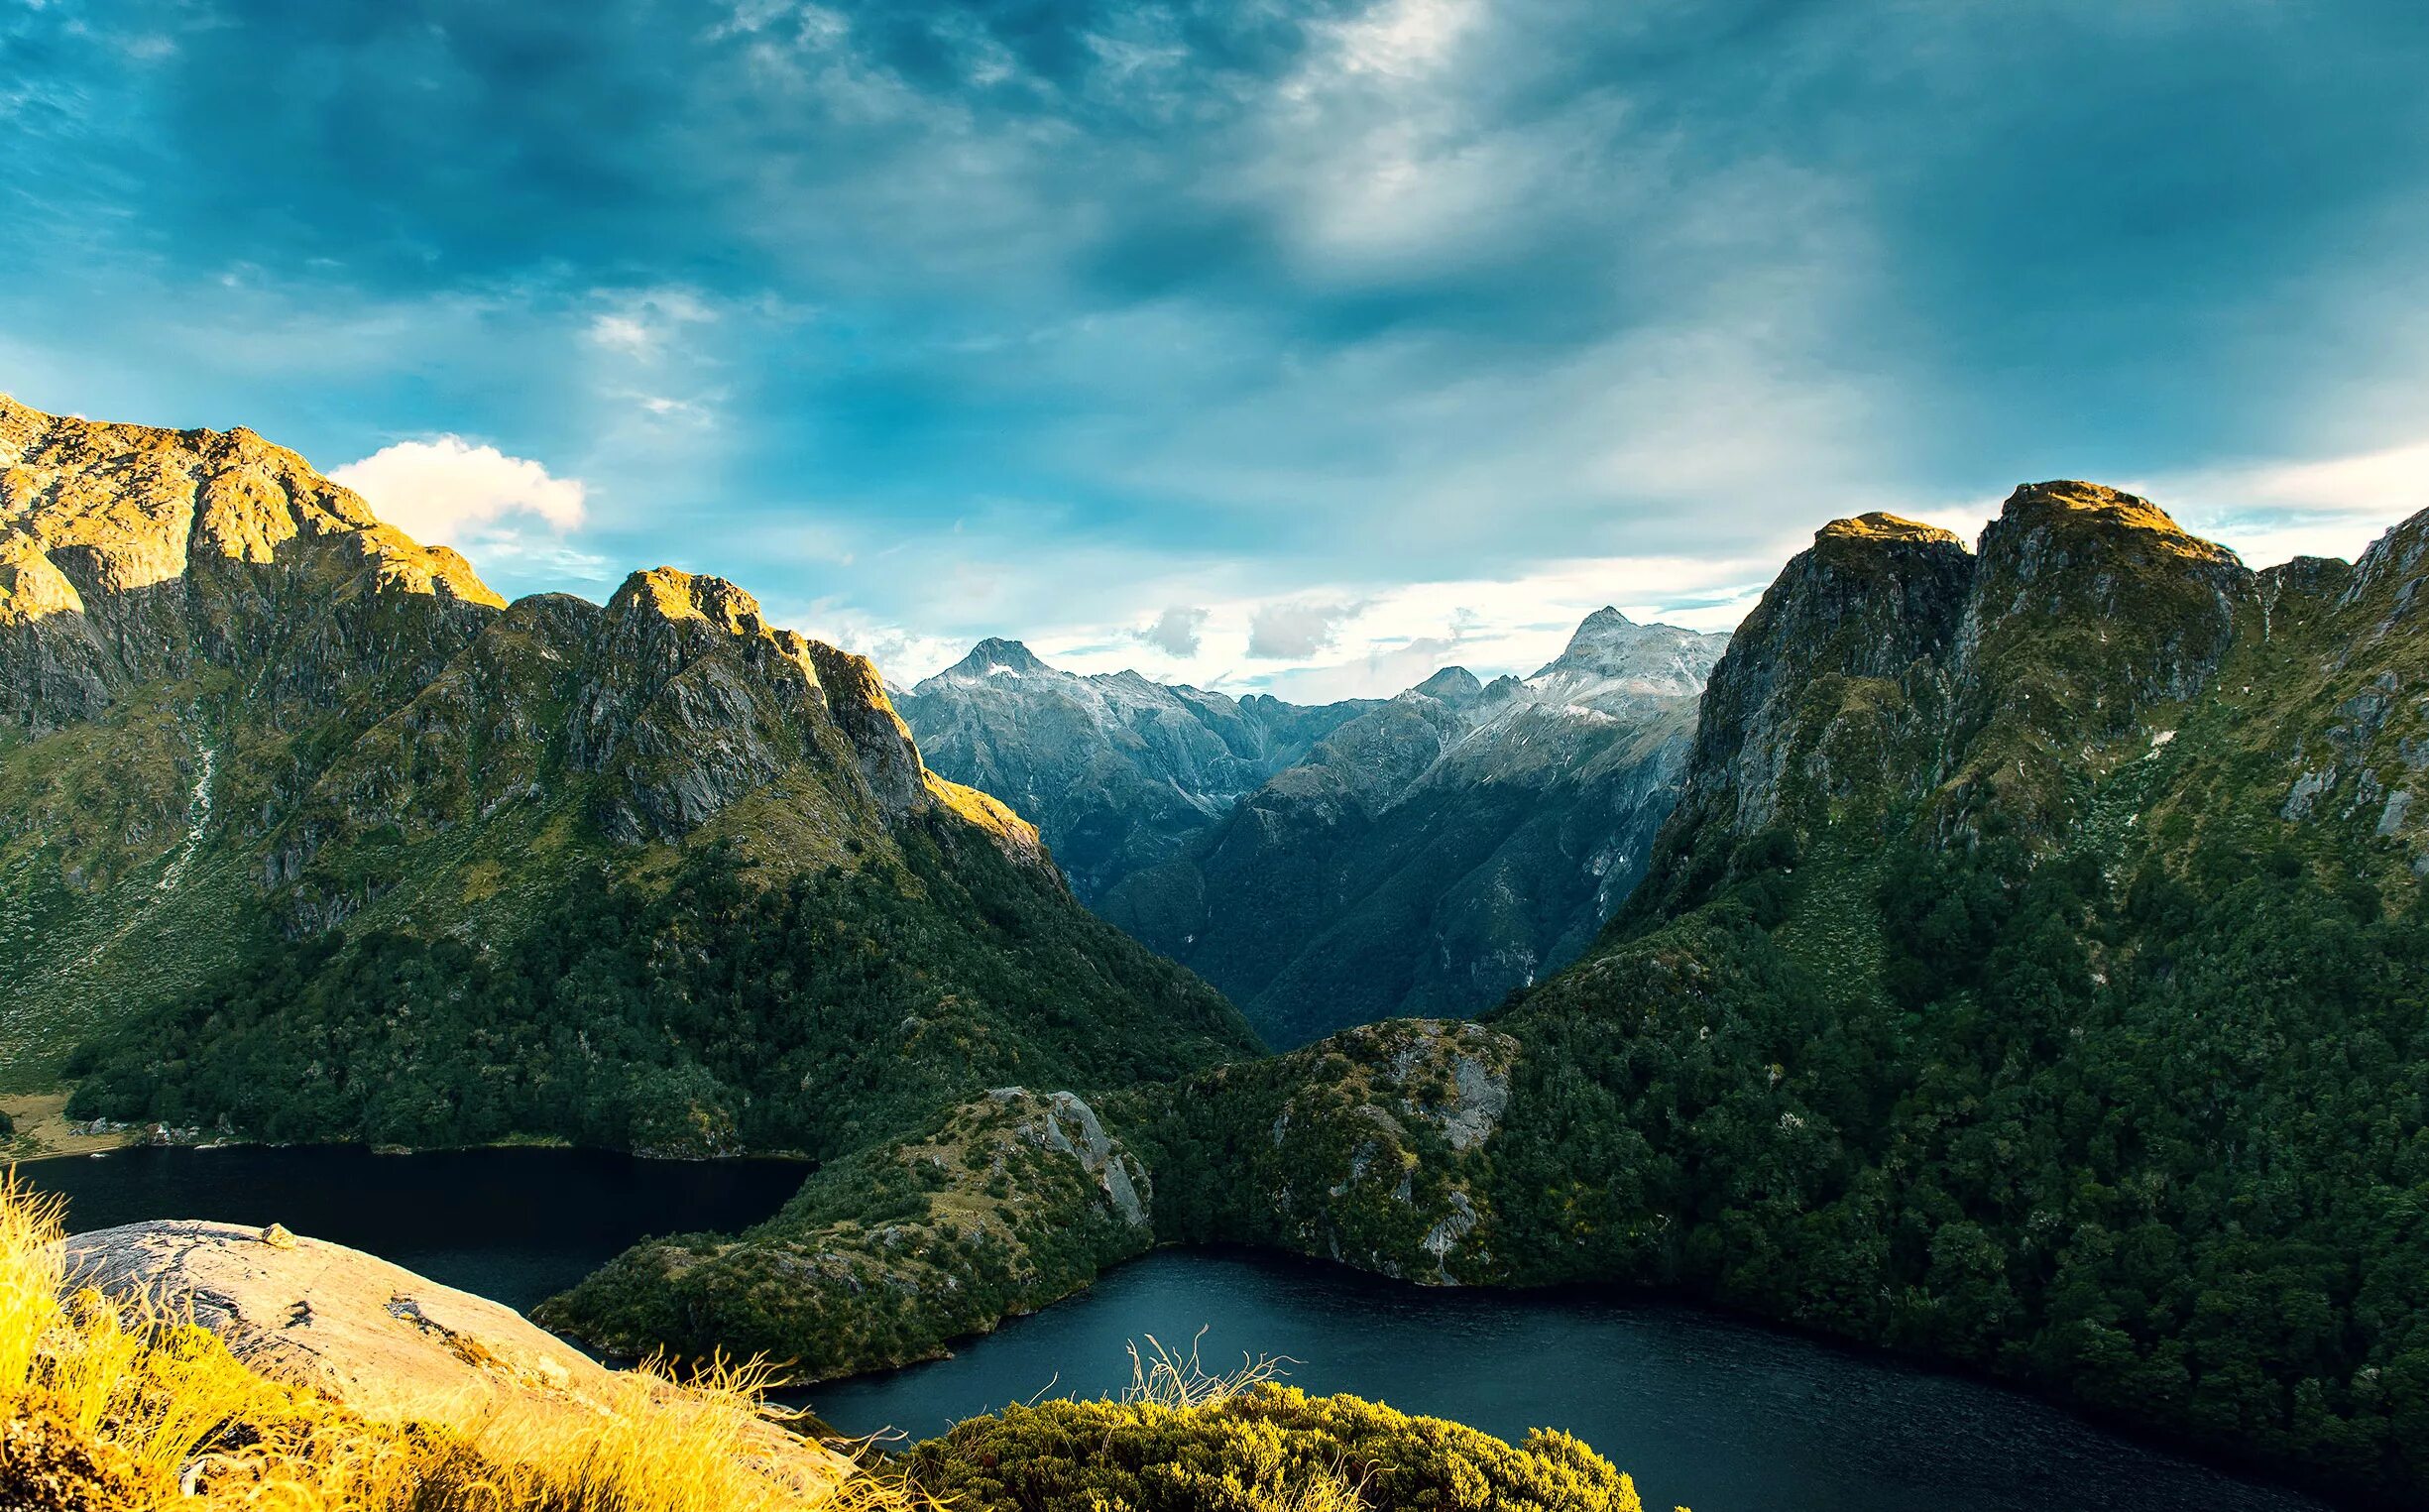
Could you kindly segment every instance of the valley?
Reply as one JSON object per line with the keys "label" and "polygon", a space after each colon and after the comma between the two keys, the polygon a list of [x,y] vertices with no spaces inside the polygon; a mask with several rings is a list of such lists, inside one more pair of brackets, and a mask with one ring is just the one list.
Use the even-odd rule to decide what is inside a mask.
{"label": "valley", "polygon": [[[604,606],[553,594],[502,604],[456,555],[415,545],[291,454],[250,435],[100,424],[6,407],[0,841],[24,962],[0,1004],[22,1093],[73,1086],[65,1113],[199,1138],[421,1148],[538,1141],[688,1159],[785,1152],[820,1162],[776,1212],[637,1238],[534,1315],[618,1356],[765,1354],[814,1382],[932,1358],[1166,1245],[1254,1245],[1429,1286],[1628,1286],[1965,1369],[2363,1505],[2401,1505],[2423,1487],[2429,1301],[2419,1290],[2425,845],[2411,803],[2425,730],[2414,589],[2429,566],[2429,515],[2393,529],[2352,564],[2307,558],[2256,573],[2135,495],[2074,481],[2021,487],[1979,542],[1879,513],[1825,523],[1726,640],[1597,613],[1539,673],[1487,683],[1454,669],[1390,700],[1313,710],[1060,672],[1002,640],[903,697],[966,771],[1064,804],[1054,824],[1099,841],[1086,908],[1036,827],[1000,799],[940,774],[868,662],[771,626],[734,584],[666,569],[632,574]],[[1345,1405],[1291,1421],[1322,1435],[1403,1432]],[[984,1433],[1093,1432],[1063,1410]],[[1127,793],[1170,795],[1125,827]]]}

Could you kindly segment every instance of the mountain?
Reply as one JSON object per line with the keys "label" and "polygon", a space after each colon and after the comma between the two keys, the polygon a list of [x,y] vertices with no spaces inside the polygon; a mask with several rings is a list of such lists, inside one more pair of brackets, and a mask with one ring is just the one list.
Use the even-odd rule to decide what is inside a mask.
{"label": "mountain", "polygon": [[2018,489],[1974,552],[1949,533],[1880,514],[1826,525],[1746,620],[1706,688],[1684,789],[1642,885],[1583,959],[1494,1014],[1458,1078],[1476,1114],[1458,1140],[1415,1114],[1446,1090],[1399,1086],[1393,1040],[1341,1036],[1284,1058],[1202,1075],[1131,1138],[1155,1178],[1160,1236],[1250,1238],[1415,1276],[1535,1284],[1589,1279],[1652,1282],[1807,1327],[1988,1368],[2094,1411],[2391,1507],[2429,1494],[2429,838],[2413,800],[2429,764],[2429,648],[2419,591],[2429,579],[2429,512],[2391,530],[2354,564],[2306,558],[2256,573],[2133,495],[2066,481]]}
{"label": "mountain", "polygon": [[1092,902],[1134,872],[1167,860],[1227,814],[1240,797],[1304,756],[1315,743],[1373,704],[1368,700],[1305,708],[1259,694],[1240,699],[1153,682],[1134,671],[1081,676],[1050,667],[1017,641],[990,639],[978,643],[962,661],[902,694],[896,704],[930,763],[957,780],[999,796],[1035,821],[1080,897]]}
{"label": "mountain", "polygon": [[1273,777],[1174,860],[1118,882],[1097,906],[1105,916],[1224,989],[1272,1044],[1296,1045],[1346,1025],[1390,1016],[1473,1013],[1577,956],[1639,879],[1678,789],[1703,680],[1728,638],[1632,623],[1609,607],[1584,620],[1562,654],[1527,679],[1502,678],[1487,686],[1455,667],[1339,726],[1301,762]]}
{"label": "mountain", "polygon": [[1089,916],[1071,897],[1032,828],[994,800],[930,772],[867,660],[772,626],[734,584],[664,568],[633,574],[604,606],[557,594],[503,603],[455,552],[416,545],[292,454],[251,434],[91,423],[0,401],[0,885],[13,968],[0,983],[0,1054],[17,1089],[79,1074],[74,1114],[277,1136],[434,1145],[539,1134],[661,1150],[847,1149],[998,1083],[1036,1075],[1087,1086],[1178,1072],[1253,1048],[1253,1039],[1219,997]]}
{"label": "mountain", "polygon": [[[1808,1329],[1994,1372],[2093,1413],[2317,1485],[2358,1506],[2419,1506],[2429,1487],[2429,834],[2414,799],[2429,763],[2428,511],[2381,537],[2356,564],[2307,558],[2256,573],[2139,498],[2083,482],[2019,488],[1973,552],[1950,533],[1881,514],[1830,523],[1787,565],[1711,672],[1674,809],[1640,885],[1579,959],[1475,1022],[1405,1018],[1356,1027],[1303,1048],[1108,1094],[1093,1105],[1151,1230],[1031,1268],[1008,1295],[997,1249],[942,1242],[969,1205],[951,1177],[878,1186],[899,1230],[851,1231],[821,1203],[742,1238],[658,1241],[613,1266],[587,1300],[618,1307],[611,1279],[715,1265],[675,1322],[731,1317],[750,1345],[782,1354],[941,1348],[955,1331],[992,1323],[901,1297],[985,1289],[1024,1310],[1149,1242],[1256,1242],[1434,1284],[1648,1283]],[[996,1184],[1009,1234],[1108,1234],[1110,1190],[1027,1179]],[[876,1170],[981,1169],[1004,1123],[964,1113]],[[859,1277],[792,1315],[750,1303],[806,1250]],[[1470,693],[1455,677],[1378,712],[1408,728],[1457,729]]]}

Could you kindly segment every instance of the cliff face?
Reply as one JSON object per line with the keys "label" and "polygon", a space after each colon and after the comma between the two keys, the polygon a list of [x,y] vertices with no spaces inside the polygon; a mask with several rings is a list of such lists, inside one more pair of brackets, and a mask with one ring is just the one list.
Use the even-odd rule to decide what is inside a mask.
{"label": "cliff face", "polygon": [[509,945],[581,878],[647,887],[680,860],[721,847],[764,886],[818,870],[918,896],[917,869],[998,852],[1091,951],[1100,935],[1073,906],[1034,829],[997,801],[931,773],[868,660],[766,624],[754,599],[729,581],[662,568],[634,574],[603,607],[558,594],[504,605],[454,552],[418,546],[293,455],[245,432],[172,431],[49,416],[0,401],[0,892],[23,969],[0,982],[0,1075],[30,1084],[52,1075],[76,1038],[191,993],[271,941],[309,942],[337,930]]}

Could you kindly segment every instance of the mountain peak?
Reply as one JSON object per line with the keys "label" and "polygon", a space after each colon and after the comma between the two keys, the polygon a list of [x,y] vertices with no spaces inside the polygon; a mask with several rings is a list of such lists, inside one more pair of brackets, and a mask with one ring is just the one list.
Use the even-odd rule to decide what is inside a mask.
{"label": "mountain peak", "polygon": [[667,565],[632,573],[609,602],[610,613],[626,614],[637,608],[651,610],[667,621],[705,620],[738,634],[756,633],[761,627],[760,607],[752,595],[721,577],[691,574]]}
{"label": "mountain peak", "polygon": [[2084,525],[2142,532],[2155,536],[2177,554],[2221,561],[2235,560],[2227,549],[2186,532],[2163,510],[2146,499],[2108,486],[2077,480],[2057,480],[2019,486],[2004,503],[2000,524],[2071,526]]}
{"label": "mountain peak", "polygon": [[1561,654],[1542,671],[1564,667],[1589,667],[1598,669],[1640,642],[1666,640],[1687,634],[1666,626],[1640,626],[1612,605],[1591,612],[1576,628]]}
{"label": "mountain peak", "polygon": [[1816,544],[1828,540],[1862,540],[1939,542],[1963,545],[1961,538],[1951,531],[1885,512],[1871,512],[1861,516],[1831,521],[1816,532]]}
{"label": "mountain peak", "polygon": [[1001,675],[1033,675],[1054,670],[1019,640],[990,637],[978,641],[963,659],[946,670],[944,676],[976,679]]}
{"label": "mountain peak", "polygon": [[1614,607],[1606,606],[1583,619],[1560,655],[1535,673],[1533,680],[1564,674],[1571,680],[1627,679],[1645,685],[1645,691],[1673,691],[1689,696],[1699,690],[1726,638],[1702,635],[1666,624],[1638,625]]}
{"label": "mountain peak", "polygon": [[1446,704],[1459,705],[1472,700],[1480,694],[1482,685],[1472,672],[1460,666],[1450,666],[1442,669],[1415,686],[1410,691],[1431,697]]}

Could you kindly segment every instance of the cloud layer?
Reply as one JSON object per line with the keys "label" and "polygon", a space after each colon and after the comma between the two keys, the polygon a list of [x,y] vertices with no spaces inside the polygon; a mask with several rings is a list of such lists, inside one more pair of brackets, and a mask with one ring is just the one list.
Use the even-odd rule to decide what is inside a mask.
{"label": "cloud layer", "polygon": [[[2044,0],[1986,7],[1760,0],[1284,0],[1247,7],[1214,0],[752,0],[707,12],[631,0],[499,6],[472,0],[61,0],[0,14],[0,382],[32,404],[168,423],[248,424],[323,460],[382,456],[399,437],[472,436],[585,491],[573,524],[527,503],[443,520],[498,542],[481,566],[509,591],[663,560],[743,578],[778,616],[876,652],[900,680],[986,633],[1197,680],[1278,686],[1388,677],[1436,641],[1485,670],[1526,669],[1536,622],[1607,602],[1711,619],[1828,517],[1873,508],[1966,516],[2024,478],[2143,480],[2183,517],[2278,545],[2358,547],[2388,516],[2419,507],[2415,457],[2429,430],[2429,13],[2400,4]],[[1671,563],[1672,578],[1527,602],[1593,563]]]}

